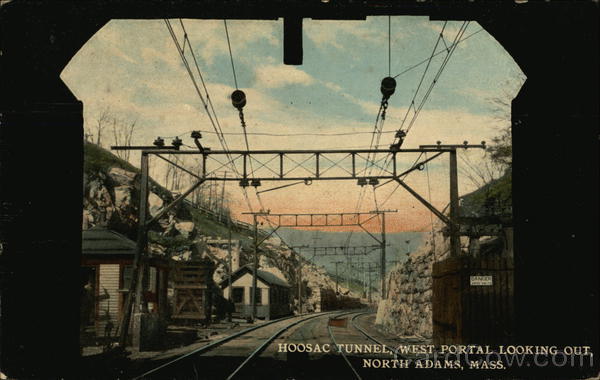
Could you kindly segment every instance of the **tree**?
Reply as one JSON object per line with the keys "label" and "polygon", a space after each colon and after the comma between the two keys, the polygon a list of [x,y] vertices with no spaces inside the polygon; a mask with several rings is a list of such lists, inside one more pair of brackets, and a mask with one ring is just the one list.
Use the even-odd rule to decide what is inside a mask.
{"label": "tree", "polygon": [[95,135],[95,145],[102,146],[103,133],[110,119],[110,107],[106,107],[101,110],[96,119],[92,127],[94,132],[90,135]]}
{"label": "tree", "polygon": [[522,74],[514,74],[513,77],[505,82],[502,87],[501,95],[488,99],[491,111],[498,126],[499,133],[495,136],[487,147],[485,157],[481,162],[475,163],[469,160],[468,156],[464,155],[461,158],[466,168],[461,170],[462,174],[466,177],[478,188],[479,188],[506,175],[510,176],[512,168],[512,139],[511,108],[513,97],[517,90],[521,87],[524,82],[525,78]]}
{"label": "tree", "polygon": [[[115,145],[131,145],[133,137],[134,132],[137,124],[137,119],[133,121],[127,121],[123,119],[119,119],[113,116],[111,119],[113,139]],[[115,152],[120,158],[129,161],[131,150],[120,150]]]}

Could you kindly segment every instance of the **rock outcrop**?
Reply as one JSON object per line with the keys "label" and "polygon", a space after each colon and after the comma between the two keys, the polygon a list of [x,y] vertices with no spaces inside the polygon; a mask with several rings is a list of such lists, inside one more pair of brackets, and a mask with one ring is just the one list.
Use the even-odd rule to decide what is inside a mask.
{"label": "rock outcrop", "polygon": [[449,241],[439,231],[433,235],[429,233],[420,248],[410,254],[405,262],[397,265],[388,275],[388,297],[386,301],[379,304],[376,322],[386,331],[397,336],[422,338],[426,341],[432,337],[432,318],[431,299],[432,293],[432,264],[447,257],[449,250]]}

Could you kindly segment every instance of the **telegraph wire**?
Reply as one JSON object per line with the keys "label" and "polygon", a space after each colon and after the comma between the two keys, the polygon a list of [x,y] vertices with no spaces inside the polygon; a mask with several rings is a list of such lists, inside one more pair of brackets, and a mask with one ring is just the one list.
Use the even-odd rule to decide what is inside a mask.
{"label": "telegraph wire", "polygon": [[238,84],[237,79],[232,52],[229,34],[228,31],[227,21],[224,19],[223,21],[226,35],[229,52],[232,69],[235,88],[238,89]]}
{"label": "telegraph wire", "polygon": [[[411,66],[405,69],[399,73],[392,78],[396,78],[412,70],[429,61],[429,58],[426,58],[418,63]],[[459,41],[455,43],[458,44],[462,42],[483,31],[485,29],[481,28],[476,31],[459,40]],[[441,49],[434,54],[434,58],[435,57],[447,51],[446,49]],[[451,44],[450,49],[452,46]]]}
{"label": "telegraph wire", "polygon": [[[224,151],[230,151],[224,136],[211,100],[210,99],[207,88],[202,75],[186,30],[184,25],[182,19],[179,19],[181,25],[184,32],[184,47],[186,41],[194,61],[198,73],[201,79],[203,87],[207,96],[207,101],[203,97],[197,82],[190,67],[189,63],[174,32],[174,31],[169,19],[164,19],[166,25],[185,67],[197,93],[201,100],[221,145]],[[227,154],[231,167],[236,174],[239,175],[236,165],[230,154]],[[244,187],[243,192],[251,212],[252,212],[252,207],[245,188]]]}

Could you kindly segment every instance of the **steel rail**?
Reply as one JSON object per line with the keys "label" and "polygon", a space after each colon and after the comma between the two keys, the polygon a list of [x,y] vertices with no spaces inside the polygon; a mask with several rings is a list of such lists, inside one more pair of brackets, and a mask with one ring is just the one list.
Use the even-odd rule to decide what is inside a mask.
{"label": "steel rail", "polygon": [[[231,335],[224,337],[209,344],[189,352],[173,360],[159,366],[141,375],[134,378],[134,380],[141,379],[158,371],[196,354],[202,354],[211,350],[225,343],[255,330],[286,320],[299,317],[297,316],[289,316],[270,321],[262,324],[245,329]],[[324,315],[329,313],[323,313],[316,316]]]}
{"label": "steel rail", "polygon": [[[375,312],[363,312],[365,313],[360,313],[355,315],[351,320],[351,323],[353,327],[361,333],[369,340],[381,346],[384,346],[384,343],[381,342],[369,334],[362,328],[357,324],[355,320],[360,316],[367,314],[371,314]],[[404,358],[402,356],[398,355],[398,349],[397,346],[394,350],[394,358],[398,360],[398,357]]]}
{"label": "steel rail", "polygon": [[286,331],[295,326],[299,324],[315,318],[323,316],[328,314],[335,313],[333,312],[326,312],[315,315],[310,316],[301,320],[299,320],[283,327],[268,338],[247,357],[227,378],[227,380],[231,380],[250,362],[255,358],[279,336]]}
{"label": "steel rail", "polygon": [[[357,380],[362,380],[361,376],[358,373],[354,367],[350,362],[343,350],[338,349],[338,351],[341,355],[352,371],[355,376]],[[331,326],[327,325],[327,329],[331,339],[334,344],[335,347],[338,347],[337,343],[334,336]]]}

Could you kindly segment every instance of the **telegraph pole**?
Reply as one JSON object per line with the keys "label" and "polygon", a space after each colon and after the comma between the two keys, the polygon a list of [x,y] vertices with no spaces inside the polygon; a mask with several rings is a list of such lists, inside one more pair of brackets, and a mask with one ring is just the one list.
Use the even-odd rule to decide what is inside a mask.
{"label": "telegraph pole", "polygon": [[224,214],[224,204],[225,190],[225,186],[227,175],[227,171],[225,171],[224,174],[224,178],[222,186],[220,203],[219,218],[219,219],[221,222]]}
{"label": "telegraph pole", "polygon": [[[297,275],[298,297],[298,304],[299,306],[298,313],[301,314],[302,308],[302,260],[301,249],[304,248],[308,248],[308,246],[306,245],[303,245],[299,246],[293,246],[289,248],[298,255],[298,268]],[[300,250],[297,252],[294,250],[296,249]]]}
{"label": "telegraph pole", "polygon": [[254,258],[252,286],[251,301],[252,305],[251,310],[251,320],[254,321],[256,317],[256,302],[257,280],[257,274],[259,261],[258,254],[258,249],[261,243],[273,234],[276,231],[273,231],[266,237],[259,241],[258,228],[258,217],[262,215],[267,215],[271,212],[267,211],[261,211],[257,212],[249,212],[243,214],[248,214],[253,216],[254,232]]}
{"label": "telegraph pole", "polygon": [[251,318],[252,322],[254,322],[256,315],[256,302],[257,280],[257,271],[259,261],[258,258],[258,227],[257,214],[253,214],[254,230],[254,262],[253,269],[252,290],[251,299],[252,303]]}
{"label": "telegraph pole", "polygon": [[138,228],[135,257],[134,256],[133,270],[128,295],[126,300],[124,312],[119,329],[120,333],[119,340],[119,346],[123,348],[126,346],[127,337],[132,313],[132,305],[135,309],[134,312],[138,312],[143,292],[142,288],[145,269],[145,252],[147,244],[147,229],[146,222],[148,195],[148,176],[149,172],[148,159],[148,155],[144,152],[141,153],[141,173],[140,196],[139,213]]}
{"label": "telegraph pole", "polygon": [[335,273],[336,291],[336,296],[339,295],[339,286],[338,284],[339,282],[338,265],[344,262],[342,261],[336,261],[335,264]]}
{"label": "telegraph pole", "polygon": [[382,299],[386,298],[385,276],[386,256],[386,235],[385,216],[386,216],[385,212],[381,214],[382,216],[382,230],[381,237],[382,235],[381,252],[381,270],[382,282],[381,289]]}
{"label": "telegraph pole", "polygon": [[450,182],[450,211],[449,209],[451,223],[450,224],[450,234],[451,256],[457,257],[461,254],[460,239],[458,221],[459,208],[458,189],[457,153],[456,149],[452,149],[449,153],[449,162],[450,168],[449,172]]}
{"label": "telegraph pole", "polygon": [[378,239],[365,229],[363,228],[370,235],[377,241],[379,242],[381,248],[380,262],[380,266],[381,298],[385,300],[386,288],[385,284],[386,249],[386,232],[385,217],[386,213],[398,212],[395,210],[376,210],[370,212],[373,214],[382,215],[381,232],[381,240]]}
{"label": "telegraph pole", "polygon": [[231,220],[232,219],[228,218],[228,256],[229,272],[228,281],[229,289],[228,300],[231,301],[232,299],[232,277],[231,279],[232,273],[232,251],[231,247],[232,241]]}

